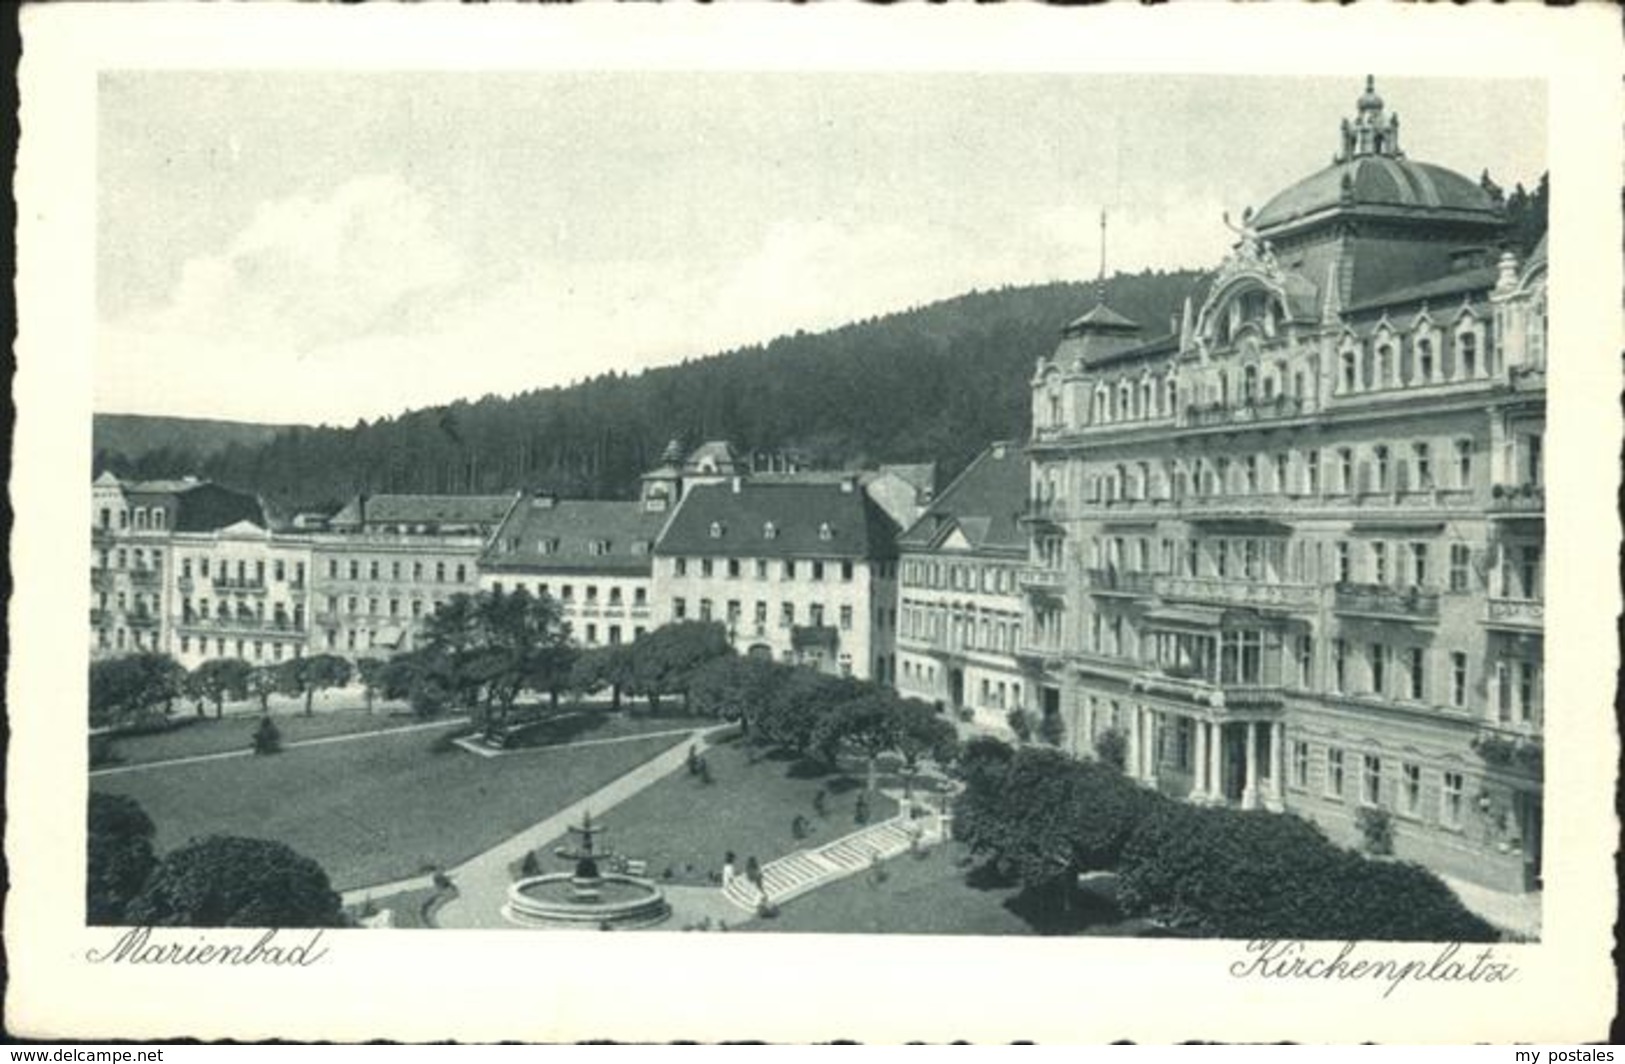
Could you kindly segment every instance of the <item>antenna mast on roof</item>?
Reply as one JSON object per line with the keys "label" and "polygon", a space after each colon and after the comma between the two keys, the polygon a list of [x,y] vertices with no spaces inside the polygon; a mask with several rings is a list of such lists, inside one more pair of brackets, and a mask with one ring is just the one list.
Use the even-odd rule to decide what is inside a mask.
{"label": "antenna mast on roof", "polygon": [[1097,283],[1097,300],[1101,305],[1105,305],[1107,301],[1106,276],[1106,247],[1107,225],[1107,210],[1102,206],[1100,217],[1100,262]]}

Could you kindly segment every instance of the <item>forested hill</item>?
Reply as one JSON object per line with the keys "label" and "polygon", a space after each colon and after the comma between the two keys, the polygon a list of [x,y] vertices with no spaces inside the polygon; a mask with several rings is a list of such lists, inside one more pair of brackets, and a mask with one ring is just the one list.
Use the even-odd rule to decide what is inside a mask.
{"label": "forested hill", "polygon": [[[1062,326],[1095,303],[1091,284],[1054,283],[975,293],[815,334],[803,333],[634,375],[611,373],[573,385],[426,409],[348,428],[285,427],[266,440],[221,437],[205,442],[178,435],[158,449],[127,450],[121,441],[142,440],[128,431],[105,433],[98,415],[96,467],[143,478],[192,473],[259,493],[285,510],[333,507],[356,492],[492,492],[538,487],[578,496],[629,497],[639,474],[655,465],[668,441],[726,438],[744,451],[797,450],[818,465],[936,460],[950,476],[993,439],[1022,437],[1027,433],[1030,378],[1037,358],[1053,350]],[[1164,334],[1199,274],[1148,272],[1111,280],[1108,299],[1114,308],[1141,323],[1148,338]]]}
{"label": "forested hill", "polygon": [[127,457],[149,455],[168,449],[177,452],[174,458],[155,457],[154,460],[169,464],[176,460],[189,461],[218,452],[233,444],[254,447],[270,442],[279,432],[290,426],[206,419],[119,414],[96,414],[93,425],[93,444],[97,452],[121,454]]}

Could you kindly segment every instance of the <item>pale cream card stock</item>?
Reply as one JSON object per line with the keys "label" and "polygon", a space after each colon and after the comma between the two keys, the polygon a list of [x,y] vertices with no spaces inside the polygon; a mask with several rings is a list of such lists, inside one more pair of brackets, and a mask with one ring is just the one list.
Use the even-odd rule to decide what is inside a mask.
{"label": "pale cream card stock", "polygon": [[[364,8],[60,5],[25,10],[18,195],[18,362],[14,453],[7,852],[13,884],[6,915],[8,1029],[37,1037],[545,1040],[627,1039],[1174,1041],[1187,1039],[1336,1041],[1555,1042],[1605,1038],[1614,995],[1608,955],[1615,910],[1615,570],[1621,331],[1621,65],[1618,26],[1609,4],[1558,12],[1537,8],[1286,7],[922,8]],[[851,936],[348,932],[332,935],[323,961],[302,970],[163,968],[89,964],[85,956],[110,936],[82,927],[85,581],[96,311],[98,75],[108,71],[253,69],[298,72],[447,70],[774,71],[818,71],[948,71],[997,75],[1029,71],[1085,76],[1127,72],[1300,77],[1437,77],[1453,93],[1477,79],[1522,79],[1547,94],[1552,182],[1547,691],[1548,865],[1542,942],[1496,949],[1518,972],[1506,983],[1382,985],[1233,978],[1243,943]],[[312,386],[290,373],[286,388]]]}

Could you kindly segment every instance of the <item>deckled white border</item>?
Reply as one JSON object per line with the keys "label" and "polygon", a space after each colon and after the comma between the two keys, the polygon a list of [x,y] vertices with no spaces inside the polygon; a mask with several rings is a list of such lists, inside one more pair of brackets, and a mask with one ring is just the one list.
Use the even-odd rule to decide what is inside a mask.
{"label": "deckled white border", "polygon": [[[1621,336],[1621,66],[1618,28],[1610,8],[1193,5],[1155,8],[591,7],[57,6],[25,9],[19,173],[19,355],[15,462],[7,849],[13,888],[7,902],[8,1028],[41,1036],[497,1039],[1039,1040],[1566,1041],[1604,1037],[1612,998],[1614,728],[1616,485]],[[1224,971],[1241,953],[1235,944],[1079,939],[677,934],[341,933],[327,962],[304,971],[143,970],[85,964],[83,951],[108,937],[77,927],[82,871],[84,636],[90,369],[94,347],[95,75],[105,68],[335,68],[1012,70],[1490,77],[1548,78],[1553,182],[1547,649],[1547,889],[1543,943],[1502,949],[1523,971],[1510,985],[1408,987],[1385,1001],[1370,986],[1236,983]]]}

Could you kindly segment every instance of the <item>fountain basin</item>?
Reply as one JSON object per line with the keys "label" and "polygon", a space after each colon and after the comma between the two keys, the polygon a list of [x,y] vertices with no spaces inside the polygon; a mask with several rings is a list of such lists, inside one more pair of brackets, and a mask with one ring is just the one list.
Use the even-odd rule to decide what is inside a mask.
{"label": "fountain basin", "polygon": [[526,927],[551,928],[598,929],[606,926],[618,929],[633,929],[657,925],[669,917],[670,909],[660,889],[650,881],[618,873],[602,873],[592,885],[593,898],[585,895],[576,876],[567,872],[521,878],[509,887],[502,914],[510,922]]}

